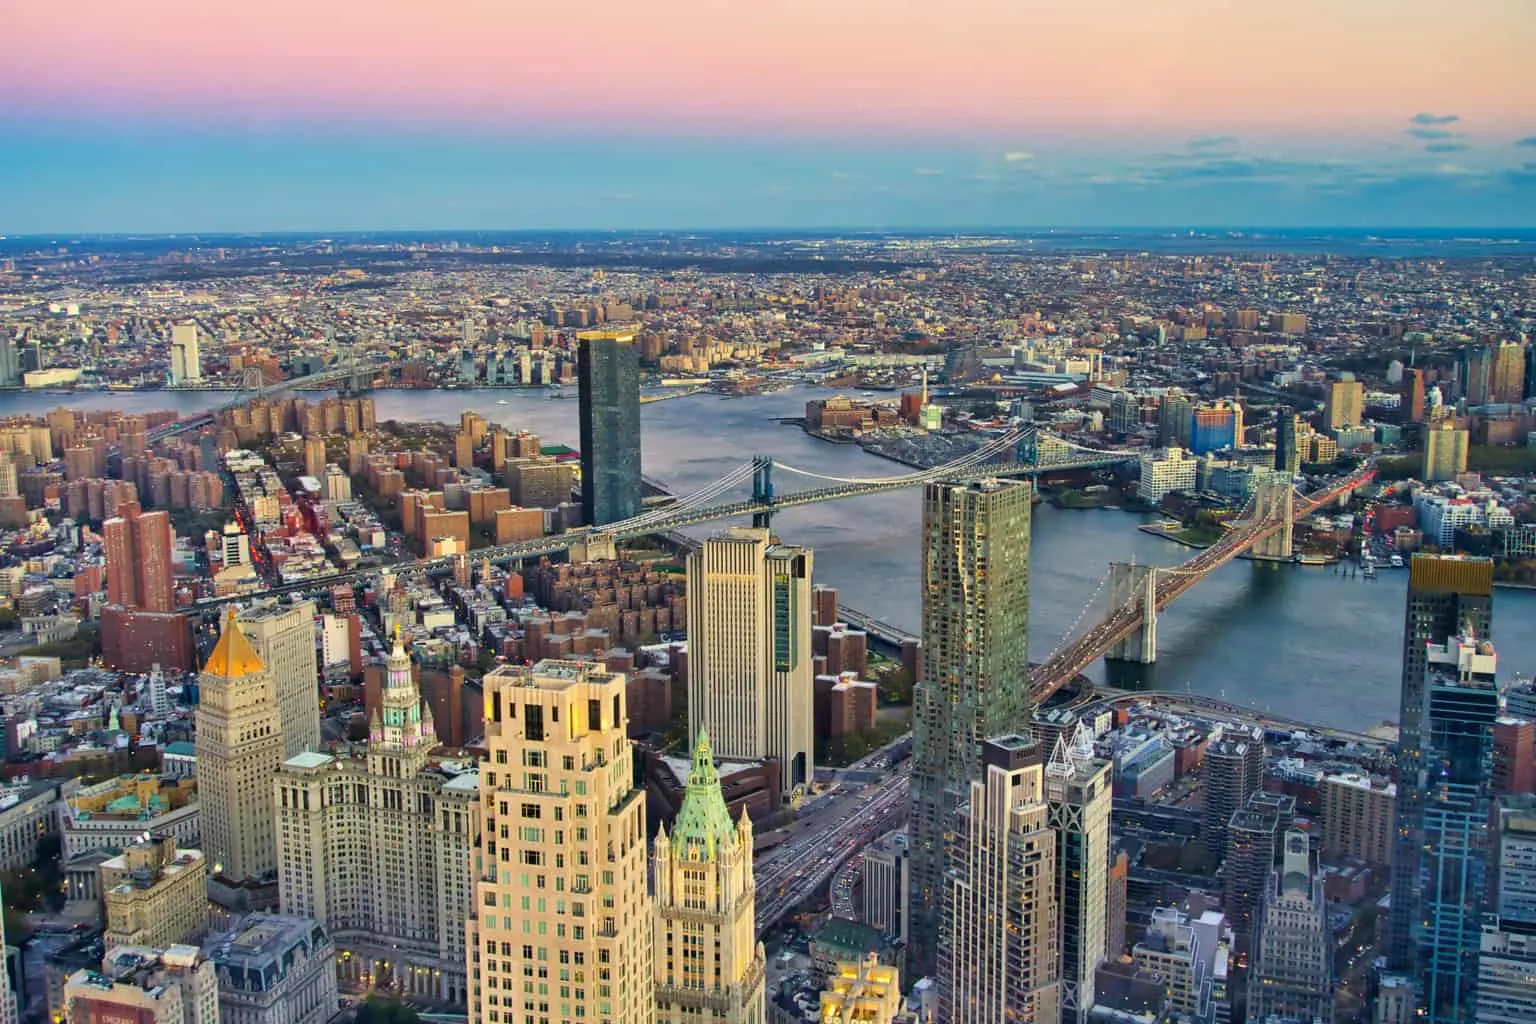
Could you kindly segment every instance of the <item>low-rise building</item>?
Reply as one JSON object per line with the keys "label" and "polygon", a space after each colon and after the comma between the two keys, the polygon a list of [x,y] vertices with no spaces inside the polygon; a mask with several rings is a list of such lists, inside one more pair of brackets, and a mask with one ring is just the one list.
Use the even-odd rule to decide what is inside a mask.
{"label": "low-rise building", "polygon": [[[179,846],[194,847],[200,838],[200,818],[195,779],[138,775],[125,775],[84,787],[62,801],[63,854],[66,860],[89,850],[106,848],[121,849],[131,845],[146,833],[172,837]],[[190,743],[172,743],[171,747],[190,747]]]}
{"label": "low-rise building", "polygon": [[65,1019],[71,1024],[220,1024],[218,988],[213,964],[193,946],[177,945],[161,950],[150,947],[122,947],[108,954],[100,970],[79,970],[64,983],[63,1002]]}
{"label": "low-rise building", "polygon": [[1392,782],[1358,773],[1326,775],[1321,784],[1323,858],[1333,864],[1348,858],[1356,858],[1372,864],[1387,865],[1391,863],[1395,832],[1396,786]]}
{"label": "low-rise building", "polygon": [[219,1024],[325,1024],[339,1009],[334,947],[324,928],[311,919],[256,913],[243,920],[236,928],[207,942],[204,952],[217,969]]}
{"label": "low-rise building", "polygon": [[177,848],[175,837],[159,836],[137,842],[100,865],[101,891],[106,909],[107,929],[104,940],[108,952],[121,945],[161,947],[197,941],[202,935],[207,915],[207,863],[201,850]]}

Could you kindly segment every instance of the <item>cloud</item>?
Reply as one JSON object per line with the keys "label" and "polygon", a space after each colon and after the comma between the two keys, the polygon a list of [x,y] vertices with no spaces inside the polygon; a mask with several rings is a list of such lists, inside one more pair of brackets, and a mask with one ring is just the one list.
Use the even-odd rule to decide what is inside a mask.
{"label": "cloud", "polygon": [[830,176],[836,180],[852,180],[859,176],[852,173],[844,171],[833,171]]}
{"label": "cloud", "polygon": [[1525,147],[1536,147],[1536,136],[1529,136],[1515,141],[1513,145]]}
{"label": "cloud", "polygon": [[1035,154],[1025,151],[1009,151],[1004,153],[1002,158],[1004,162],[1010,164],[1031,162],[1035,160]]}
{"label": "cloud", "polygon": [[1449,142],[1433,142],[1423,147],[1425,151],[1431,153],[1448,153],[1465,151],[1470,148],[1468,143],[1451,141]]}
{"label": "cloud", "polygon": [[946,170],[927,167],[920,167],[915,169],[911,172],[916,176],[933,177],[946,175]]}
{"label": "cloud", "polygon": [[1425,112],[1421,112],[1414,115],[1410,120],[1413,124],[1424,125],[1440,125],[1454,123],[1460,120],[1459,115],[1452,114],[1444,115],[1436,115]]}
{"label": "cloud", "polygon": [[1229,148],[1238,141],[1237,137],[1229,135],[1204,135],[1194,137],[1188,140],[1186,147],[1191,150],[1202,150],[1222,148]]}
{"label": "cloud", "polygon": [[1418,139],[1427,140],[1438,140],[1459,137],[1459,133],[1455,133],[1444,129],[1412,128],[1406,130],[1405,134]]}

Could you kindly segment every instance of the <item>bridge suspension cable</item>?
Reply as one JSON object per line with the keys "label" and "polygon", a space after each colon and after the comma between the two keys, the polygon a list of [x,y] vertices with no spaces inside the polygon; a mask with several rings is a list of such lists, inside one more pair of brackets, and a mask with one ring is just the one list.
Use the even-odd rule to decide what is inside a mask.
{"label": "bridge suspension cable", "polygon": [[756,467],[750,462],[735,468],[725,475],[696,491],[682,497],[676,501],[620,522],[609,524],[602,528],[604,532],[626,532],[663,522],[678,515],[678,513],[701,507],[750,479]]}
{"label": "bridge suspension cable", "polygon": [[1111,570],[1107,566],[1095,588],[1090,594],[1077,616],[1060,637],[1055,647],[1046,657],[1047,663],[1053,658],[1069,643],[1077,636],[1078,629],[1085,616],[1095,607],[1111,576]]}

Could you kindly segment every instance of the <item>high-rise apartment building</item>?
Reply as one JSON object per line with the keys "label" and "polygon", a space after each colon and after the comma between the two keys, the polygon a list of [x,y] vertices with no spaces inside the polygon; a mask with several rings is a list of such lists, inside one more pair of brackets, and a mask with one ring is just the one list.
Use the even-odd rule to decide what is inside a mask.
{"label": "high-rise apartment building", "polygon": [[1244,436],[1244,421],[1242,408],[1236,401],[1223,401],[1192,409],[1188,448],[1196,455],[1241,446]]}
{"label": "high-rise apartment building", "polygon": [[814,770],[814,680],[811,619],[812,551],[775,543],[766,529],[733,526],[725,535],[709,538],[688,558],[688,642],[689,725],[695,735],[706,729],[723,757],[749,759],[778,758],[785,797],[810,783]]}
{"label": "high-rise apartment building", "polygon": [[240,613],[237,622],[268,672],[276,691],[284,759],[305,751],[320,749],[321,742],[315,605],[307,600],[289,605],[270,603]]}
{"label": "high-rise apartment building", "polygon": [[242,632],[231,609],[201,675],[196,720],[196,748],[203,850],[210,860],[212,874],[237,882],[266,879],[277,869],[272,779],[282,759],[281,725],[275,689],[270,674]]}
{"label": "high-rise apartment building", "polygon": [[8,331],[0,331],[0,387],[18,387],[21,382],[21,369],[19,353],[14,335]]}
{"label": "high-rise apartment building", "polygon": [[1470,346],[1460,349],[1457,369],[1461,392],[1468,406],[1477,406],[1486,404],[1491,400],[1493,360],[1493,350],[1486,346]]}
{"label": "high-rise apartment building", "polygon": [[1064,1024],[1082,1024],[1087,1021],[1095,1000],[1094,978],[1098,967],[1106,958],[1108,883],[1112,797],[1111,763],[1094,757],[1092,733],[1081,722],[1070,742],[1060,737],[1045,769],[1045,794],[1049,809],[1049,823],[1056,835],[1056,895],[1060,939],[1061,1019]]}
{"label": "high-rise apartment building", "polygon": [[1412,423],[1420,423],[1424,421],[1427,392],[1423,370],[1408,368],[1404,372],[1401,384],[1401,408],[1404,421]]}
{"label": "high-rise apartment building", "polygon": [[910,863],[905,832],[897,832],[884,837],[864,848],[862,856],[862,922],[906,944],[908,937],[907,903],[910,889]]}
{"label": "high-rise apartment building", "polygon": [[693,1024],[708,1017],[747,1024],[763,1024],[765,1017],[765,953],[755,934],[752,830],[746,811],[733,823],[724,799],[707,734],[699,732],[684,798],[670,833],[660,830],[653,845],[651,871],[654,887],[654,957],[657,1024]]}
{"label": "high-rise apartment building", "polygon": [[1526,362],[1529,356],[1526,346],[1516,341],[1503,341],[1493,350],[1490,389],[1490,401],[1497,403],[1518,403],[1523,399]]}
{"label": "high-rise apartment building", "polygon": [[475,895],[466,941],[470,951],[469,1024],[534,1020],[651,1024],[656,1015],[652,906],[648,891],[644,791],[635,788],[631,747],[626,737],[625,677],[588,663],[546,660],[530,666],[501,665],[483,678],[486,752],[481,769]]}
{"label": "high-rise apartment building", "polygon": [[1424,442],[1423,477],[1428,482],[1439,482],[1453,480],[1457,475],[1466,471],[1469,447],[1469,434],[1467,430],[1456,427],[1453,421],[1446,420],[1424,431]]}
{"label": "high-rise apartment building", "polygon": [[1391,890],[1394,895],[1390,910],[1386,954],[1396,970],[1412,974],[1416,961],[1415,933],[1421,914],[1418,896],[1423,843],[1422,814],[1427,783],[1423,748],[1426,738],[1428,646],[1444,644],[1466,626],[1481,638],[1492,635],[1492,561],[1487,559],[1418,554],[1411,559],[1406,602],[1398,743],[1397,840],[1392,859]]}
{"label": "high-rise apartment building", "polygon": [[1492,731],[1499,712],[1496,681],[1497,657],[1491,643],[1467,627],[1443,644],[1425,644],[1426,729],[1421,766],[1423,856],[1417,889],[1420,1003],[1434,1024],[1472,1021],[1489,866],[1488,830],[1491,812]]}
{"label": "high-rise apartment building", "polygon": [[1305,831],[1291,830],[1284,834],[1281,866],[1271,874],[1260,927],[1255,930],[1255,947],[1249,981],[1247,1008],[1249,1020],[1266,1021],[1271,1017],[1329,1024],[1333,1021],[1332,945],[1322,876],[1317,869]]}
{"label": "high-rise apartment building", "polygon": [[1299,440],[1299,418],[1290,407],[1280,407],[1276,414],[1276,426],[1275,449],[1273,468],[1293,478],[1298,472],[1302,461]]}
{"label": "high-rise apartment building", "polygon": [[1164,448],[1187,447],[1190,439],[1190,432],[1192,405],[1187,395],[1177,389],[1170,389],[1159,397],[1157,443],[1157,447]]}
{"label": "high-rise apartment building", "polygon": [[119,507],[117,514],[104,522],[102,531],[105,556],[109,603],[156,612],[175,612],[173,585],[173,564],[174,536],[168,511],[143,512],[138,502],[128,502]]}
{"label": "high-rise apartment building", "polygon": [[169,379],[172,386],[196,383],[202,379],[199,348],[199,328],[194,321],[173,326],[170,347],[170,366]]}
{"label": "high-rise apartment building", "polygon": [[1233,951],[1240,964],[1246,962],[1253,947],[1257,927],[1262,923],[1263,902],[1274,860],[1278,834],[1282,827],[1273,812],[1250,801],[1248,805],[1232,814],[1228,824],[1226,848],[1221,870],[1222,905],[1233,932]]}
{"label": "high-rise apartment building", "polygon": [[1032,739],[1010,736],[982,743],[983,779],[970,782],[968,801],[957,811],[946,879],[937,975],[940,1019],[951,1024],[992,1024],[1004,1021],[1056,1021],[1060,1014],[1059,925],[1055,894],[1057,837],[1049,824],[1050,808],[1045,798],[1044,770]]}
{"label": "high-rise apartment building", "polygon": [[304,440],[304,458],[305,474],[318,480],[323,476],[327,460],[326,443],[324,438],[320,436],[307,436]]}
{"label": "high-rise apartment building", "polygon": [[1338,380],[1329,382],[1325,402],[1325,421],[1328,431],[1335,431],[1347,426],[1359,426],[1363,421],[1364,395],[1364,383],[1357,380]]}
{"label": "high-rise apartment building", "polygon": [[1476,1020],[1481,1024],[1523,1024],[1536,1019],[1536,798],[1526,793],[1503,797],[1497,810],[1495,844],[1491,879],[1490,918],[1484,920],[1478,971]]}
{"label": "high-rise apartment building", "polygon": [[1226,855],[1227,828],[1233,814],[1246,808],[1250,795],[1262,788],[1265,751],[1262,727],[1234,727],[1227,728],[1209,743],[1201,768],[1202,783],[1205,794],[1202,835],[1212,863],[1219,864]]}
{"label": "high-rise apartment building", "polygon": [[281,902],[284,913],[312,918],[324,925],[338,948],[338,982],[351,990],[387,984],[409,999],[461,1007],[467,1000],[465,931],[472,895],[472,821],[479,796],[479,776],[470,762],[432,754],[438,743],[433,717],[414,681],[411,661],[397,633],[388,659],[379,705],[371,717],[367,750],[360,756],[297,753],[283,764],[275,780]]}
{"label": "high-rise apartment building", "polygon": [[922,543],[922,675],[914,690],[914,736],[909,827],[910,875],[908,971],[917,977],[934,973],[945,867],[945,836],[952,831],[955,813],[983,772],[978,753],[983,740],[1027,729],[1033,709],[1027,683],[1031,488],[1027,483],[988,480],[972,482],[935,481],[925,486]]}
{"label": "high-rise apartment building", "polygon": [[630,518],[642,511],[639,383],[640,379],[638,350],[632,333],[613,331],[595,331],[578,334],[578,362],[582,504],[587,525],[600,526]]}
{"label": "high-rise apartment building", "polygon": [[1322,803],[1322,855],[1331,863],[1338,863],[1346,858],[1354,858],[1378,865],[1391,864],[1395,839],[1397,788],[1394,782],[1357,773],[1324,775],[1320,788]]}

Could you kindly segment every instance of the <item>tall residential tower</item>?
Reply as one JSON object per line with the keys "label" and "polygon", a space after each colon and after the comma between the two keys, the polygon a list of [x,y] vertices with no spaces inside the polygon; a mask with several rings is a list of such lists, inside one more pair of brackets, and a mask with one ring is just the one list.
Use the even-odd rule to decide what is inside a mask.
{"label": "tall residential tower", "polygon": [[922,672],[914,692],[914,736],[909,833],[911,864],[909,975],[917,977],[932,973],[936,964],[945,861],[945,835],[953,830],[955,814],[982,773],[979,753],[984,739],[1018,732],[1028,726],[1033,703],[1027,688],[1031,487],[1024,482],[986,480],[969,482],[941,481],[927,484],[924,492],[922,602],[923,633]]}
{"label": "tall residential tower", "polygon": [[639,384],[640,378],[638,350],[632,333],[615,331],[594,331],[578,334],[578,362],[582,505],[587,525],[600,526],[634,517],[642,511]]}

